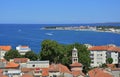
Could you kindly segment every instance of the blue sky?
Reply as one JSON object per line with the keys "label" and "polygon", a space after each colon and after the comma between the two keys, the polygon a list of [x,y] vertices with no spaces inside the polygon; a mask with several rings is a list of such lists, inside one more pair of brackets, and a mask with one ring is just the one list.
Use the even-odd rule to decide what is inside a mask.
{"label": "blue sky", "polygon": [[120,0],[0,0],[0,23],[12,23],[29,24],[64,24],[83,23],[92,23],[109,22],[120,22]]}

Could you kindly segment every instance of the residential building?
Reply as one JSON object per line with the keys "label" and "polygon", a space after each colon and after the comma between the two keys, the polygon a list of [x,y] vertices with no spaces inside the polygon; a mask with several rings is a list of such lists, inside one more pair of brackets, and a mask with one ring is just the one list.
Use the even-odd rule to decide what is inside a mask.
{"label": "residential building", "polygon": [[26,67],[26,63],[30,61],[30,59],[26,58],[13,58],[15,59],[10,59],[10,62],[14,62],[20,64],[20,68]]}
{"label": "residential building", "polygon": [[26,67],[29,68],[49,68],[49,61],[29,61],[26,63]]}
{"label": "residential building", "polygon": [[93,46],[87,49],[90,50],[91,64],[92,67],[96,67],[101,65],[105,63],[106,63],[106,59],[108,58],[112,58],[113,60],[113,64],[118,64],[119,62],[119,58],[120,48],[115,46]]}
{"label": "residential building", "polygon": [[4,59],[5,53],[11,50],[11,46],[0,46],[0,59]]}
{"label": "residential building", "polygon": [[29,46],[22,46],[20,45],[16,47],[16,51],[17,49],[18,51],[21,55],[25,55],[26,52],[31,51],[31,47],[30,49]]}

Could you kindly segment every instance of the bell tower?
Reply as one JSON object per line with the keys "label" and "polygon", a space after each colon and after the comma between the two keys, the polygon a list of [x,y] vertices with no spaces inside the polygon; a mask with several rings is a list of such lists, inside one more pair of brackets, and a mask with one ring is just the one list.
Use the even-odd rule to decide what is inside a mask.
{"label": "bell tower", "polygon": [[74,47],[72,51],[72,63],[78,62],[78,52],[76,48]]}

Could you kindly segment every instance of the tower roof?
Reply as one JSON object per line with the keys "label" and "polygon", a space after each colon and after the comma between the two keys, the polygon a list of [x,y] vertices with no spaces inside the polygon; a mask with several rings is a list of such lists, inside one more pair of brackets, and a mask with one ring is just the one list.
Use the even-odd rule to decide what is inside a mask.
{"label": "tower roof", "polygon": [[83,65],[80,63],[76,62],[70,65],[71,66],[81,67]]}
{"label": "tower roof", "polygon": [[74,46],[73,51],[77,51],[77,50]]}

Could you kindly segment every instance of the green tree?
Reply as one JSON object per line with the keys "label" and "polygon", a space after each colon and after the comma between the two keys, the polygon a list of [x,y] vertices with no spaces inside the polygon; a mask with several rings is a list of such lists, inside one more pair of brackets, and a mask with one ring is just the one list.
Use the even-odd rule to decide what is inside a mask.
{"label": "green tree", "polygon": [[111,64],[113,63],[113,59],[111,58],[107,58],[106,61],[106,63]]}
{"label": "green tree", "polygon": [[[61,46],[60,45],[58,45],[58,43],[56,41],[53,41],[53,40],[44,40],[41,45],[42,48],[41,48],[40,56],[39,56],[41,60],[50,60],[50,62],[58,63],[60,58],[61,58],[61,52],[63,52],[61,51]],[[61,52],[60,51],[61,51]]]}
{"label": "green tree", "polygon": [[7,52],[6,51],[4,58],[8,61],[11,59],[18,58],[22,57],[21,56],[17,50],[11,50]]}
{"label": "green tree", "polygon": [[33,52],[34,51],[29,51],[28,53],[27,51],[24,57],[26,58],[30,58],[29,59],[34,61],[38,59],[38,55]]}

